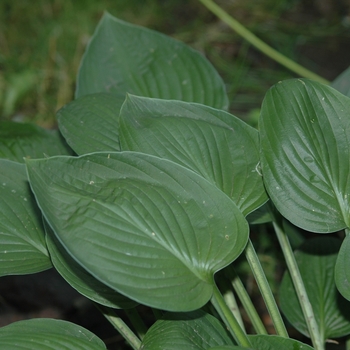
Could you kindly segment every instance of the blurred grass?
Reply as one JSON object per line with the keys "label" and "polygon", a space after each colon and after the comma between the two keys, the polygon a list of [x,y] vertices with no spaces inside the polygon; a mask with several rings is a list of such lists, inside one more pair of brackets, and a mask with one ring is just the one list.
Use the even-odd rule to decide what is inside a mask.
{"label": "blurred grass", "polygon": [[[36,0],[32,2],[24,0],[0,0],[0,118],[34,122],[45,127],[55,127],[54,113],[73,98],[75,79],[84,49],[105,9],[119,18],[163,32],[187,43],[205,54],[224,78],[230,98],[232,113],[247,118],[252,124],[256,123],[260,104],[267,89],[277,81],[293,77],[291,73],[253,49],[195,0],[117,0],[85,1],[63,0]],[[350,61],[349,9],[344,0],[333,3],[329,0],[321,2],[306,0],[281,0],[231,1],[218,1],[227,11],[261,38],[284,54],[328,79],[332,79],[348,66]]]}

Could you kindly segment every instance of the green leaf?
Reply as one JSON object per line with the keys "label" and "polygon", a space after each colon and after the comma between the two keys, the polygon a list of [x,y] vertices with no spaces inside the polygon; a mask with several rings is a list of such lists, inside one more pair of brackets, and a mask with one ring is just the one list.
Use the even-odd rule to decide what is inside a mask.
{"label": "green leaf", "polygon": [[263,350],[313,350],[313,348],[299,341],[292,339],[279,336],[271,335],[250,335],[248,337],[254,349]]}
{"label": "green leaf", "polygon": [[267,223],[272,221],[272,218],[268,208],[268,204],[266,203],[248,215],[246,218],[251,225],[262,224]]}
{"label": "green leaf", "polygon": [[349,270],[350,262],[350,237],[348,233],[343,242],[338,255],[335,268],[335,281],[338,289],[341,294],[345,298],[350,302],[350,268]]}
{"label": "green leaf", "polygon": [[78,155],[94,152],[101,151],[120,151],[119,140],[118,119],[121,106],[125,99],[125,95],[110,94],[104,93],[97,93],[90,95],[84,96],[75,100],[68,104],[58,111],[57,116],[58,124],[61,132],[67,142]]}
{"label": "green leaf", "polygon": [[76,158],[64,157],[28,161],[27,165],[31,186],[46,219],[65,248],[86,270],[105,284],[136,301],[151,306],[172,311],[189,311],[199,308],[209,300],[213,291],[213,274],[235,260],[242,253],[248,238],[248,225],[238,208],[227,196],[203,178],[189,170],[167,160],[139,153],[122,152],[118,153],[97,153]]}
{"label": "green leaf", "polygon": [[335,89],[347,96],[350,97],[350,67],[343,72],[332,82],[331,86]]}
{"label": "green leaf", "polygon": [[25,123],[19,123],[8,121],[2,121],[0,124],[0,158],[5,158],[14,161],[24,163],[24,159],[42,158],[57,155],[70,155],[73,153],[61,136],[57,131],[46,130],[33,124]]}
{"label": "green leaf", "polygon": [[[341,241],[332,237],[320,237],[305,241],[295,253],[295,257],[297,261],[303,281],[319,327],[323,341],[329,338],[337,338],[345,335],[350,334],[350,305],[338,292],[334,282],[334,268],[341,243]],[[291,324],[303,334],[309,336],[306,323],[289,274],[287,271],[283,278],[280,291],[280,305],[283,312]]]}
{"label": "green leaf", "polygon": [[297,79],[280,82],[270,89],[263,102],[260,124],[261,138],[261,159],[264,181],[268,192],[273,202],[282,215],[297,226],[310,231],[324,233],[336,231],[350,226],[350,183],[349,179],[350,165],[350,99],[328,86],[306,80]]}
{"label": "green leaf", "polygon": [[79,265],[66,251],[62,245],[55,236],[48,224],[44,222],[46,234],[46,241],[52,263],[61,276],[75,289],[81,294],[93,301],[99,304],[109,307],[120,309],[125,309],[134,307],[138,304],[133,301],[118,293],[96,279]]}
{"label": "green leaf", "polygon": [[0,348],[8,350],[28,349],[43,350],[81,349],[88,350],[102,350],[106,348],[102,340],[89,331],[75,324],[66,321],[50,319],[32,319],[13,323],[7,326],[0,328]]}
{"label": "green leaf", "polygon": [[157,32],[127,23],[105,13],[96,30],[83,57],[77,81],[76,97],[98,92],[108,92],[122,94],[129,93],[142,96],[202,103],[220,109],[228,109],[228,100],[223,82],[216,71],[209,62],[199,53],[182,43]]}
{"label": "green leaf", "polygon": [[142,152],[171,160],[196,172],[208,180],[232,198],[245,215],[262,205],[267,199],[262,179],[257,169],[259,163],[258,132],[247,124],[229,113],[202,105],[178,101],[174,101],[145,98],[128,95],[120,115],[120,137],[121,149]]}
{"label": "green leaf", "polygon": [[200,310],[189,313],[169,313],[162,319],[157,321],[148,331],[143,339],[141,349],[144,350],[164,349],[171,350],[182,350],[186,349],[197,350],[203,350],[218,346],[230,345],[234,344],[223,324],[213,316]]}
{"label": "green leaf", "polygon": [[9,275],[27,274],[41,271],[50,268],[51,264],[46,247],[41,215],[29,187],[26,174],[25,166],[16,162],[0,159],[0,262],[0,276]]}

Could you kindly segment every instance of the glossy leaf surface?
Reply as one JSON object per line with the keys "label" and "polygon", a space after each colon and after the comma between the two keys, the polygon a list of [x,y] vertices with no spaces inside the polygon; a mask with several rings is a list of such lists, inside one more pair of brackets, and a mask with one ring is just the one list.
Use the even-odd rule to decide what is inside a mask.
{"label": "glossy leaf surface", "polygon": [[120,151],[119,142],[118,119],[121,106],[125,99],[124,95],[101,93],[84,96],[71,102],[58,111],[57,116],[58,124],[61,132],[70,146],[76,153],[80,155],[93,152],[102,151]]}
{"label": "glossy leaf surface", "polygon": [[76,97],[99,92],[108,92],[120,94],[130,93],[141,96],[188,101],[201,103],[222,109],[228,109],[228,100],[223,82],[214,68],[201,54],[182,43],[157,32],[127,23],[105,13],[96,30],[83,57],[77,81]]}
{"label": "glossy leaf surface", "polygon": [[0,328],[0,348],[8,350],[28,349],[43,350],[102,350],[106,348],[102,340],[89,331],[75,324],[65,321],[50,319],[32,319],[23,321],[16,322],[4,327]]}
{"label": "glossy leaf surface", "polygon": [[233,199],[238,206],[245,215],[262,205],[267,199],[262,179],[257,169],[259,163],[258,132],[254,129],[239,119],[228,113],[202,105],[184,102],[144,98],[128,95],[127,99],[121,110],[120,125],[120,140],[122,150],[129,150],[151,154],[163,158],[169,159],[190,169],[201,175]]}
{"label": "glossy leaf surface", "polygon": [[120,309],[119,308],[125,309],[134,307],[138,304],[133,301],[120,294],[99,281],[90,274],[69,255],[55,236],[48,224],[46,222],[45,226],[47,246],[50,254],[51,261],[55,268],[68,283],[81,294],[93,301],[108,307]]}
{"label": "glossy leaf surface", "polygon": [[141,349],[146,350],[160,349],[177,350],[189,349],[198,350],[203,350],[218,346],[230,345],[234,344],[223,324],[211,315],[199,310],[191,313],[177,313],[167,314],[162,320],[158,320],[148,331],[143,339]]}
{"label": "glossy leaf surface", "polygon": [[[350,333],[350,303],[343,298],[337,290],[334,281],[334,268],[341,243],[341,241],[332,237],[320,237],[315,239],[307,240],[295,253],[295,255],[304,284],[308,295],[322,336],[324,341],[329,338],[337,338]],[[280,304],[283,312],[291,324],[303,334],[308,335],[307,326],[290,277],[289,273],[286,272],[281,284],[280,295]]]}
{"label": "glossy leaf surface", "polygon": [[307,230],[322,233],[333,232],[350,226],[350,123],[350,99],[330,87],[307,80],[296,79],[278,83],[268,91],[262,106],[260,125],[261,135],[261,158],[264,181],[268,192],[273,202],[282,215],[294,224]]}
{"label": "glossy leaf surface", "polygon": [[25,166],[16,162],[0,159],[0,276],[16,274],[25,274],[37,272],[50,268],[51,264],[46,247],[42,223],[41,214],[35,202],[28,183]]}
{"label": "glossy leaf surface", "polygon": [[24,163],[24,159],[30,159],[41,158],[58,155],[72,155],[72,151],[65,142],[61,135],[56,131],[46,130],[33,124],[27,123],[19,123],[8,121],[2,121],[0,124],[0,158],[3,158],[17,162]]}
{"label": "glossy leaf surface", "polygon": [[213,274],[237,258],[245,247],[248,237],[248,225],[238,208],[226,195],[197,174],[170,161],[143,154],[128,152],[114,153],[97,153],[76,158],[68,157],[59,157],[43,160],[27,161],[28,171],[33,191],[46,219],[65,248],[85,269],[105,284],[140,303],[172,311],[190,311],[202,306],[211,298],[213,287]]}

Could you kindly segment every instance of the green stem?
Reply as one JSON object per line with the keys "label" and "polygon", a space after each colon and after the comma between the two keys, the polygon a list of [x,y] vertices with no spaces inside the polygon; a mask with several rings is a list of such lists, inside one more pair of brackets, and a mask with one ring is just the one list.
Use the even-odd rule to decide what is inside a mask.
{"label": "green stem", "polygon": [[241,314],[238,305],[234,294],[228,282],[225,279],[220,283],[225,284],[225,290],[226,290],[224,294],[223,295],[225,302],[231,311],[243,330],[245,331],[245,329]]}
{"label": "green stem", "polygon": [[228,329],[232,335],[239,346],[246,347],[251,347],[251,344],[246,334],[242,329],[229,308],[225,302],[223,297],[215,284],[213,290],[213,295],[211,299],[211,302],[214,307],[226,325]]}
{"label": "green stem", "polygon": [[135,308],[130,308],[132,309],[125,309],[124,311],[137,333],[138,337],[142,340],[147,331],[147,328],[139,314]]}
{"label": "green stem", "polygon": [[100,305],[95,304],[97,307],[101,312],[104,316],[124,338],[134,350],[139,350],[141,346],[141,342],[140,340],[125,323],[122,319],[115,314],[113,310],[107,307]]}
{"label": "green stem", "polygon": [[346,340],[346,350],[350,350],[350,338],[349,338],[347,339]]}
{"label": "green stem", "polygon": [[225,270],[227,274],[231,281],[232,286],[234,289],[239,299],[249,318],[252,323],[252,325],[257,333],[258,334],[268,334],[266,329],[254,305],[241,280],[234,270],[232,266],[231,266]]}
{"label": "green stem", "polygon": [[251,268],[261,293],[266,305],[268,311],[270,315],[275,328],[278,335],[287,338],[289,337],[286,329],[281,315],[270,287],[257,255],[250,239],[245,250],[245,255],[248,262]]}
{"label": "green stem", "polygon": [[302,278],[300,274],[299,269],[294,256],[290,243],[286,234],[274,218],[273,225],[285,258],[287,266],[297,294],[309,332],[315,350],[324,350],[324,346],[321,335],[319,331],[318,325],[316,321],[314,313],[305,288]]}
{"label": "green stem", "polygon": [[314,73],[290,59],[268,45],[263,41],[256,36],[240,23],[226,12],[222,8],[216,4],[211,0],[198,0],[219,18],[224,22],[229,25],[231,29],[232,29],[258,49],[267,56],[271,58],[285,67],[302,77],[309,78],[324,84],[330,84],[330,82],[322,77]]}

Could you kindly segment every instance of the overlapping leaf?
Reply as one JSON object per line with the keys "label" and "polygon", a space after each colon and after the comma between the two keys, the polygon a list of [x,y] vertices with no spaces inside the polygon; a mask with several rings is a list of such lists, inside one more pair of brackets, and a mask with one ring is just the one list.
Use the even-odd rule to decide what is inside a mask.
{"label": "overlapping leaf", "polygon": [[41,214],[33,198],[27,179],[25,166],[16,162],[0,159],[0,276],[15,274],[24,274],[38,272],[50,268],[51,264],[46,247],[44,235],[44,230],[42,225]]}
{"label": "overlapping leaf", "polygon": [[[341,243],[341,241],[332,237],[319,237],[319,238],[308,240],[296,251],[295,255],[304,284],[308,295],[321,333],[322,341],[331,338],[337,338],[345,335],[350,334],[350,305],[338,292],[334,283],[334,268]],[[289,273],[286,272],[281,285],[280,296],[281,309],[291,324],[303,334],[308,335],[308,329],[294,288]]]}
{"label": "overlapping leaf", "polygon": [[94,34],[84,55],[79,72],[77,82],[76,97],[99,92],[108,92],[121,94],[130,93],[141,96],[197,102],[221,109],[228,109],[228,100],[223,82],[214,68],[200,53],[195,51],[184,44],[154,31],[127,23],[105,13]]}
{"label": "overlapping leaf", "polygon": [[108,307],[125,309],[134,307],[138,304],[133,301],[120,294],[99,281],[85,270],[68,254],[62,245],[54,235],[50,227],[45,222],[46,240],[52,263],[61,276],[75,289],[81,294],[97,303]]}
{"label": "overlapping leaf", "polygon": [[61,135],[56,131],[46,130],[33,124],[25,123],[19,123],[8,121],[2,121],[0,124],[0,158],[3,158],[23,163],[25,158],[32,159],[37,158],[41,158],[58,155],[72,155],[72,151],[65,142]]}
{"label": "overlapping leaf", "polygon": [[248,225],[238,208],[227,196],[199,175],[173,162],[148,155],[130,152],[114,153],[97,153],[76,158],[65,157],[28,161],[27,165],[31,186],[46,219],[65,248],[88,272],[112,288],[139,302],[159,308],[176,311],[187,311],[199,308],[211,298],[213,285],[213,274],[237,258],[245,247],[248,237]]}
{"label": "overlapping leaf", "polygon": [[45,350],[60,350],[64,349],[85,350],[102,350],[106,348],[102,340],[89,331],[75,324],[64,321],[44,318],[42,319],[34,319],[16,322],[4,327],[0,328],[0,348],[8,350],[28,349]]}
{"label": "overlapping leaf", "polygon": [[197,350],[206,350],[216,346],[235,345],[224,326],[215,317],[200,310],[189,313],[177,313],[167,314],[163,319],[156,322],[148,331],[142,342],[141,350],[163,349],[176,350],[190,349]]}
{"label": "overlapping leaf", "polygon": [[277,83],[267,94],[262,106],[260,126],[261,134],[261,158],[264,181],[271,198],[279,211],[294,224],[307,230],[322,233],[336,231],[350,226],[350,105],[350,99],[330,87],[312,81],[296,79]]}
{"label": "overlapping leaf", "polygon": [[147,153],[171,160],[188,168],[198,173],[215,185],[232,198],[245,215],[262,205],[267,199],[262,179],[257,168],[259,163],[258,138],[258,132],[254,129],[239,119],[228,113],[208,107],[203,105],[174,101],[135,97],[129,95],[121,110],[120,121],[120,141],[122,150],[129,150]]}
{"label": "overlapping leaf", "polygon": [[57,118],[60,130],[67,142],[78,155],[94,152],[101,151],[120,151],[119,140],[118,119],[121,106],[125,99],[124,95],[101,93],[96,93],[79,98],[71,102],[58,111]]}

